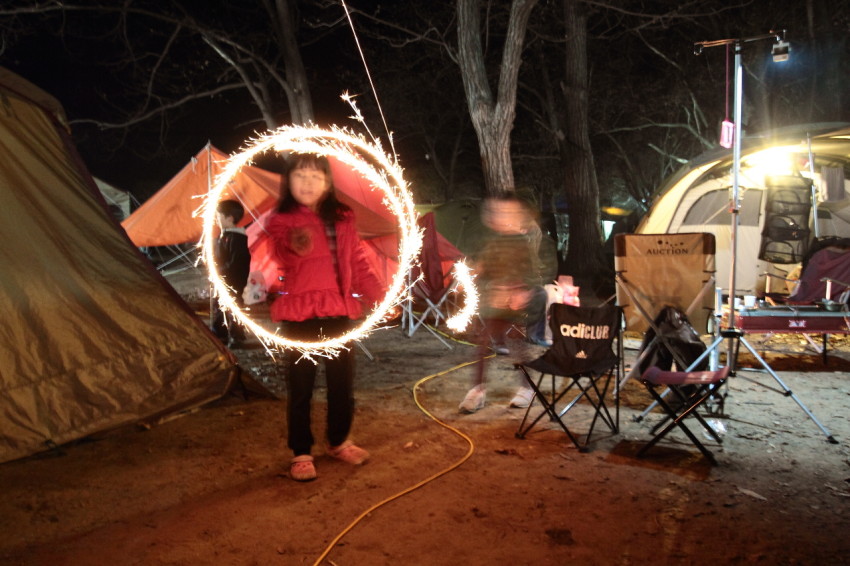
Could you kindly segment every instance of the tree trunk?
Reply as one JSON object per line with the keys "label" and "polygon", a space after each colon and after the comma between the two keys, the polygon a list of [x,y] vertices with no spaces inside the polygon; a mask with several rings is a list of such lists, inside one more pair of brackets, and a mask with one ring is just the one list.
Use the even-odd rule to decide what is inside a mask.
{"label": "tree trunk", "polygon": [[283,56],[287,88],[285,90],[291,115],[291,119],[294,124],[305,124],[312,121],[314,117],[310,90],[306,72],[300,52],[296,37],[295,14],[289,0],[276,0],[276,29]]}
{"label": "tree trunk", "polygon": [[515,116],[517,78],[528,19],[537,0],[512,0],[505,46],[502,56],[497,92],[495,98],[488,82],[481,40],[481,24],[478,0],[458,0],[458,57],[470,116],[478,138],[485,186],[488,195],[495,195],[514,190],[514,179],[510,153],[510,136]]}
{"label": "tree trunk", "polygon": [[578,0],[564,0],[566,45],[566,68],[564,84],[564,98],[566,110],[565,139],[561,152],[565,170],[565,187],[569,218],[569,238],[566,262],[572,275],[586,280],[596,278],[603,273],[609,272],[604,263],[600,225],[599,192],[589,133],[587,51],[586,47],[587,31],[587,15]]}

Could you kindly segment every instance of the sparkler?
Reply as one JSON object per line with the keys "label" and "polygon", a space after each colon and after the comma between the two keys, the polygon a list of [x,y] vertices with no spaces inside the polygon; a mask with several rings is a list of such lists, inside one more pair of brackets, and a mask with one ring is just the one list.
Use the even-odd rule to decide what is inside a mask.
{"label": "sparkler", "polygon": [[[422,244],[422,233],[417,224],[418,216],[415,210],[411,194],[396,160],[390,159],[380,147],[379,143],[370,143],[365,138],[335,126],[328,130],[312,126],[285,126],[254,139],[239,153],[232,155],[215,181],[200,210],[203,217],[202,255],[209,269],[209,277],[222,309],[231,312],[237,320],[258,337],[267,349],[274,348],[292,349],[301,353],[302,357],[313,360],[316,356],[335,357],[353,341],[364,338],[389,317],[390,312],[409,298],[406,275],[416,263]],[[271,332],[253,320],[239,308],[230,290],[220,277],[213,256],[216,207],[228,184],[243,166],[251,164],[255,156],[269,151],[307,153],[334,157],[364,177],[373,188],[383,192],[383,203],[399,222],[399,266],[383,299],[359,326],[341,335],[314,342],[304,342],[291,340],[275,332]]]}
{"label": "sparkler", "polygon": [[479,297],[474,282],[474,277],[470,268],[467,264],[460,260],[453,267],[456,281],[465,294],[464,306],[461,310],[446,321],[447,327],[458,332],[463,331],[468,325],[478,309]]}

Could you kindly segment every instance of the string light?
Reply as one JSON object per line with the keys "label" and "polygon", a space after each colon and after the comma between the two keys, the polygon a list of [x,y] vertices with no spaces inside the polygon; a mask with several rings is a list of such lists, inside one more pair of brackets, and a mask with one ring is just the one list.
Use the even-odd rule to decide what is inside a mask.
{"label": "string light", "polygon": [[[284,126],[249,142],[244,149],[230,157],[216,179],[199,212],[203,216],[202,255],[208,267],[210,279],[222,310],[231,312],[237,320],[258,337],[270,353],[276,348],[297,350],[304,358],[315,360],[317,356],[333,357],[349,347],[352,341],[363,339],[389,318],[391,312],[409,297],[406,275],[416,264],[422,245],[422,235],[412,197],[397,161],[389,158],[380,147],[380,143],[371,143],[363,137],[336,126],[326,130],[313,126]],[[270,151],[318,154],[336,158],[366,179],[373,189],[383,191],[382,202],[399,222],[399,266],[383,299],[359,326],[339,336],[326,337],[320,341],[308,342],[297,341],[267,329],[253,320],[237,305],[232,292],[222,280],[214,260],[216,206],[227,186],[245,165],[251,164],[256,156]]]}

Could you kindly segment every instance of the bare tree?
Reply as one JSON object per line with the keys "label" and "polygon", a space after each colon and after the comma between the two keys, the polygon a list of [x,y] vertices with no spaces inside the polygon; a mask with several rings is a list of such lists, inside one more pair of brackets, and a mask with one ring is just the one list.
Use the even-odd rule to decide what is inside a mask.
{"label": "bare tree", "polygon": [[516,113],[516,101],[517,79],[528,20],[537,0],[512,0],[507,24],[496,92],[490,87],[481,39],[482,28],[478,0],[458,0],[458,59],[463,79],[469,112],[478,137],[485,185],[492,196],[515,188],[511,156],[510,137]]}
{"label": "bare tree", "polygon": [[[304,123],[313,119],[313,109],[308,81],[296,38],[297,16],[292,0],[261,0],[258,5],[220,6],[213,10],[188,11],[182,1],[156,2],[141,0],[118,3],[104,1],[77,3],[13,1],[0,7],[0,32],[6,47],[25,34],[49,31],[60,36],[67,45],[84,42],[121,51],[110,56],[108,72],[126,78],[124,97],[121,102],[114,101],[110,114],[75,119],[77,123],[93,124],[102,129],[126,128],[163,115],[194,101],[238,90],[247,92],[267,127],[274,127],[285,121]],[[288,105],[284,109],[280,106],[281,92]]]}

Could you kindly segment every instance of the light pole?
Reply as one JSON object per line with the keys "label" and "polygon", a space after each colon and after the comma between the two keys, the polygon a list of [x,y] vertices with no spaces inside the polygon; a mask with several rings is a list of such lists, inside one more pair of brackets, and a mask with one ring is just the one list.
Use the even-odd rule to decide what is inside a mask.
{"label": "light pole", "polygon": [[[738,236],[740,201],[741,151],[741,135],[743,91],[743,81],[742,48],[744,43],[768,40],[775,40],[772,52],[774,61],[786,61],[791,47],[785,40],[785,29],[751,37],[698,42],[694,44],[694,52],[699,56],[704,48],[730,45],[734,46],[734,94],[733,117],[734,122],[733,137],[733,181],[731,189],[729,210],[731,217],[731,225],[730,248],[731,258],[728,303],[728,328],[735,329],[735,304]],[[730,355],[732,345],[730,341]]]}
{"label": "light pole", "polygon": [[743,38],[698,42],[694,44],[694,52],[698,55],[702,52],[703,48],[734,45],[734,87],[733,180],[730,197],[731,233],[731,257],[727,323],[719,332],[711,346],[692,363],[688,370],[698,366],[700,362],[717,349],[724,340],[728,340],[727,365],[731,366],[730,375],[736,375],[736,358],[739,345],[743,345],[782,388],[786,396],[791,397],[824,434],[830,443],[837,443],[832,434],[797,397],[780,378],[744,337],[744,332],[736,327],[735,322],[736,313],[735,306],[737,259],[737,237],[739,222],[740,200],[742,103],[743,97],[743,74],[741,56],[743,44],[757,41],[770,40],[776,41],[771,51],[775,62],[787,61],[790,48],[784,37],[785,29],[762,35]]}

